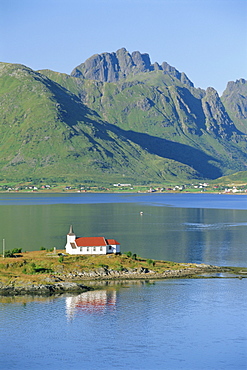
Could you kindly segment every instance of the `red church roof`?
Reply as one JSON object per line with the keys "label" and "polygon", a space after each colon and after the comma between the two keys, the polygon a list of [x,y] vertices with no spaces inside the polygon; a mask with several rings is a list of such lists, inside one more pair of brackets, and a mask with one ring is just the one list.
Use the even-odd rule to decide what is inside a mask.
{"label": "red church roof", "polygon": [[120,245],[120,243],[113,239],[106,239],[108,245]]}
{"label": "red church roof", "polygon": [[106,239],[103,237],[80,237],[75,240],[78,247],[92,247],[112,245],[121,245],[116,240],[112,239]]}
{"label": "red church roof", "polygon": [[90,247],[91,246],[106,246],[107,244],[106,239],[103,237],[80,237],[76,239],[76,242],[77,246],[81,247],[86,246]]}

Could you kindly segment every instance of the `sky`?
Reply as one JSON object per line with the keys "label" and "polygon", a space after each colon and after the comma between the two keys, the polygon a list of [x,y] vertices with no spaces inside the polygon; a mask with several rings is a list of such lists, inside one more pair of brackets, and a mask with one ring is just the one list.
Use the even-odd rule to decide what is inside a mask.
{"label": "sky", "polygon": [[247,79],[247,0],[0,0],[0,61],[5,62],[23,64],[35,70],[48,69],[69,74],[77,66],[93,55],[105,52],[114,52],[124,46],[129,52],[138,51],[149,54],[152,63],[156,62],[160,64],[164,61],[187,75],[197,88],[214,87],[221,96],[228,82],[243,78]]}

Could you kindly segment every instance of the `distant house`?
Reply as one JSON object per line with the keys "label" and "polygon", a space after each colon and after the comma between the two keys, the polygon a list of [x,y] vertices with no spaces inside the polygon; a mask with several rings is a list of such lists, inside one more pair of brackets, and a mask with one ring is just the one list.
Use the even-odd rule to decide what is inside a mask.
{"label": "distant house", "polygon": [[67,242],[65,247],[66,253],[71,254],[79,255],[102,254],[116,254],[120,253],[120,244],[116,240],[112,239],[107,239],[103,237],[79,237],[77,238],[73,231],[72,226],[70,226],[69,234],[68,232],[67,237]]}

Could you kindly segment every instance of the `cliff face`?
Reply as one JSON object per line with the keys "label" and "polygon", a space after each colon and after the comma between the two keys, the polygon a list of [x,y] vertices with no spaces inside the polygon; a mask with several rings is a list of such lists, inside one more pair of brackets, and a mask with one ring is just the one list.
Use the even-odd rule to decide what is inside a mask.
{"label": "cliff face", "polygon": [[226,90],[224,91],[221,99],[228,113],[231,118],[235,123],[239,130],[243,131],[243,132],[247,133],[247,81],[244,79],[240,79],[235,82],[232,81],[228,82]]}
{"label": "cliff face", "polygon": [[78,66],[72,71],[71,76],[100,81],[105,82],[115,82],[125,78],[128,76],[143,73],[160,70],[173,76],[188,86],[193,86],[193,84],[184,73],[181,73],[164,61],[161,66],[157,62],[152,65],[148,53],[141,54],[138,50],[130,54],[124,47],[115,52],[98,54],[94,55]]}
{"label": "cliff face", "polygon": [[210,87],[206,90],[206,94],[202,101],[202,105],[205,116],[205,122],[207,131],[211,132],[222,137],[229,137],[232,133],[235,128],[233,123],[226,111],[224,106],[221,101],[219,96],[216,90]]}

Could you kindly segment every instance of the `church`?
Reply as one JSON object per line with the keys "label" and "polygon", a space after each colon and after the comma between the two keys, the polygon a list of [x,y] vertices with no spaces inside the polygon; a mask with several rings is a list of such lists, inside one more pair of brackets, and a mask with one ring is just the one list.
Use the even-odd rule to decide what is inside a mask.
{"label": "church", "polygon": [[73,255],[87,255],[98,254],[96,255],[105,254],[120,254],[120,243],[113,239],[107,239],[104,237],[77,237],[73,231],[72,225],[71,224],[69,232],[67,235],[67,242],[65,248],[67,253]]}

